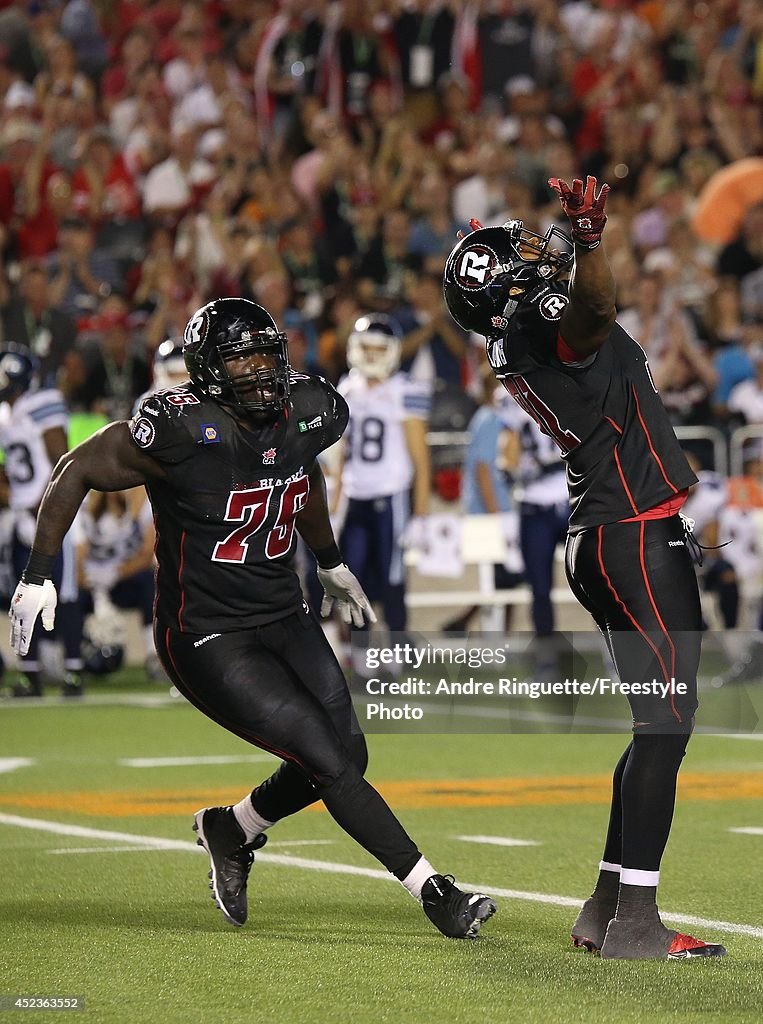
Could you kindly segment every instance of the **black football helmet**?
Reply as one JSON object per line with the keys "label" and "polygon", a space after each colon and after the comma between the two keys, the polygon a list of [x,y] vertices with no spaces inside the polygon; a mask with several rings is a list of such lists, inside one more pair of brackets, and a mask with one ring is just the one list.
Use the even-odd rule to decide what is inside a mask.
{"label": "black football helmet", "polygon": [[538,287],[547,283],[572,266],[572,240],[554,225],[543,236],[524,227],[522,221],[512,220],[499,227],[483,227],[474,221],[475,230],[460,239],[448,257],[444,273],[444,296],[451,316],[465,330],[489,336],[502,334],[519,305]]}
{"label": "black football helmet", "polygon": [[[254,302],[241,298],[224,298],[211,301],[194,313],[184,330],[183,357],[191,380],[206,394],[220,403],[254,413],[272,413],[284,407],[289,395],[289,367],[286,334],[278,330],[273,319],[265,309]],[[239,374],[233,372],[230,362],[236,357],[257,352],[273,357],[273,366]]]}
{"label": "black football helmet", "polygon": [[35,356],[22,346],[12,343],[7,343],[0,348],[0,401],[9,400],[29,390],[35,381],[35,377],[38,367],[38,362]]}

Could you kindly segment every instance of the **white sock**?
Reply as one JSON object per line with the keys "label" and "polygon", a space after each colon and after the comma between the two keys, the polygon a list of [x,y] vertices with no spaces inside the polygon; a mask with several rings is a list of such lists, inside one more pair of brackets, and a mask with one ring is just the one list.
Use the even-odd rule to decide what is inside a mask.
{"label": "white sock", "polygon": [[621,874],[622,869],[620,864],[614,864],[601,860],[599,866],[600,871],[607,871],[619,874]]}
{"label": "white sock", "polygon": [[653,871],[626,868],[622,868],[620,875],[620,884],[627,886],[652,887],[656,888],[659,884],[660,874],[659,870]]}
{"label": "white sock", "polygon": [[143,639],[146,657],[150,657],[155,653],[155,649],[153,629],[153,625],[145,625],[143,628]]}
{"label": "white sock", "polygon": [[237,821],[245,833],[247,843],[251,842],[274,823],[263,818],[257,813],[249,794],[232,808]]}
{"label": "white sock", "polygon": [[422,856],[411,871],[404,879],[400,880],[402,884],[416,900],[421,901],[421,891],[424,883],[433,875],[437,873],[433,866]]}

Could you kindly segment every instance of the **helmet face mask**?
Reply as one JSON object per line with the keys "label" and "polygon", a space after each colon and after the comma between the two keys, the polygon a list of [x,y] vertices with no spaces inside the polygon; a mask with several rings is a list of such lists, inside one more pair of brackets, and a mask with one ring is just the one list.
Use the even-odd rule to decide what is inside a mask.
{"label": "helmet face mask", "polygon": [[379,381],[389,378],[399,368],[402,345],[402,339],[400,329],[394,321],[381,313],[360,317],[355,324],[347,342],[347,360],[348,366],[370,380]]}
{"label": "helmet face mask", "polygon": [[479,228],[459,241],[447,259],[444,277],[444,297],[452,317],[465,330],[491,336],[503,333],[512,315],[536,288],[553,280],[572,266],[571,239],[554,225],[543,235],[525,228],[521,221],[509,221],[500,227]]}
{"label": "helmet face mask", "polygon": [[[243,299],[217,299],[200,308],[190,319],[184,333],[183,356],[191,380],[216,401],[248,413],[273,415],[284,407],[289,397],[289,366],[286,334],[278,330],[270,314],[256,303]],[[263,358],[245,360],[256,355]],[[243,372],[236,372],[237,363]]]}

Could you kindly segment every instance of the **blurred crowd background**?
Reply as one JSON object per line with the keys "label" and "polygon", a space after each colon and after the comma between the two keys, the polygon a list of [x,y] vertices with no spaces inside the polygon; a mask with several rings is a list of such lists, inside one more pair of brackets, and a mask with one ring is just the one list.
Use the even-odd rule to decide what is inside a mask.
{"label": "blurred crowd background", "polygon": [[[612,185],[606,242],[618,283],[620,317],[649,353],[658,386],[676,424],[730,424],[737,418],[763,422],[759,367],[763,353],[763,131],[763,8],[753,0],[592,0],[453,3],[428,0],[347,0],[328,2],[240,0],[36,0],[3,4],[0,13],[0,298],[4,338],[30,346],[75,409],[122,417],[150,381],[153,352],[166,337],[179,339],[189,314],[212,296],[245,295],[263,303],[289,332],[292,362],[336,381],[344,368],[344,341],[355,316],[369,308],[394,313],[406,333],[405,364],[414,374],[480,395],[478,349],[447,320],[440,296],[440,273],[457,231],[473,216],[487,224],[515,217],[543,230],[560,212],[545,179],[593,173]],[[734,401],[734,387],[748,381],[747,401]]]}

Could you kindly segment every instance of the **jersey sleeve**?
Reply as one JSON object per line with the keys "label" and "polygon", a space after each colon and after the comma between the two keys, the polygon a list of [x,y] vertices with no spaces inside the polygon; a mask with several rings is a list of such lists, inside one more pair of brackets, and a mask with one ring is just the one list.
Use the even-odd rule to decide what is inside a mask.
{"label": "jersey sleeve", "polygon": [[62,394],[57,389],[45,389],[27,396],[26,413],[32,420],[41,433],[57,428],[67,429],[68,423],[68,411]]}
{"label": "jersey sleeve", "polygon": [[427,383],[406,379],[403,384],[402,395],[403,414],[405,419],[418,419],[428,421],[432,405],[431,390]]}
{"label": "jersey sleeve", "polygon": [[134,443],[161,463],[175,464],[184,460],[195,448],[195,444],[183,420],[183,407],[170,405],[162,395],[150,394],[144,398],[130,421],[130,433]]}
{"label": "jersey sleeve", "polygon": [[298,374],[292,376],[292,413],[296,420],[296,429],[305,446],[306,454],[314,458],[321,452],[330,447],[340,438],[346,429],[349,418],[349,409],[346,401],[333,385],[322,377]]}

